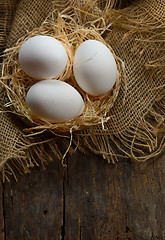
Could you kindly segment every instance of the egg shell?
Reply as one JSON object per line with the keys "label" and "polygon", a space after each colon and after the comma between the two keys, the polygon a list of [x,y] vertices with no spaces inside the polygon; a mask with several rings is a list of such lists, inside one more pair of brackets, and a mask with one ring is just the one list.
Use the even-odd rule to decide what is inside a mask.
{"label": "egg shell", "polygon": [[81,96],[77,90],[70,85],[64,82],[57,80],[44,80],[38,82],[31,87],[27,93],[26,102],[28,106],[34,115],[35,115],[39,118],[42,118],[50,122],[56,122],[68,120],[73,119],[77,117],[83,112],[84,108],[84,102]]}
{"label": "egg shell", "polygon": [[28,39],[26,42],[24,42],[20,49],[18,57],[19,58],[19,62],[21,67],[25,73],[33,78],[38,79],[48,79],[55,78],[61,74],[64,70],[66,66],[68,57],[65,49],[61,42],[50,36],[39,35]]}
{"label": "egg shell", "polygon": [[83,90],[89,94],[94,96],[98,96],[104,94],[105,94],[112,89],[115,83],[118,74],[116,62],[113,55],[108,47],[102,43],[96,40],[88,40],[80,44],[80,45],[76,51],[74,58],[74,60],[73,69],[75,78],[78,84]]}

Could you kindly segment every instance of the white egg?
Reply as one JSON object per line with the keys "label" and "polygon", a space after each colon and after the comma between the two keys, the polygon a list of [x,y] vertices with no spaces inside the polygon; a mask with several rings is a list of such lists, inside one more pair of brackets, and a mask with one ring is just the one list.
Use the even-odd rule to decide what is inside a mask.
{"label": "white egg", "polygon": [[44,80],[38,82],[31,87],[28,92],[27,95],[26,101],[28,106],[33,114],[48,121],[53,122],[63,121],[76,118],[77,117],[83,112],[84,108],[84,102],[81,96],[77,90],[70,85],[64,82],[57,80]]}
{"label": "white egg", "polygon": [[38,79],[45,79],[54,78],[60,75],[64,70],[66,66],[68,57],[66,51],[64,47],[59,41],[54,38],[49,36],[39,35],[28,39],[26,42],[24,42],[20,49],[18,59],[19,57],[19,62],[21,67],[25,73],[33,78]]}
{"label": "white egg", "polygon": [[115,83],[117,76],[117,67],[116,62],[113,55],[109,49],[102,43],[96,40],[88,40],[80,44],[80,45],[76,51],[74,58],[74,60],[73,69],[75,78],[78,84],[83,90],[89,94],[94,96],[98,96],[104,94],[105,94],[112,89]]}

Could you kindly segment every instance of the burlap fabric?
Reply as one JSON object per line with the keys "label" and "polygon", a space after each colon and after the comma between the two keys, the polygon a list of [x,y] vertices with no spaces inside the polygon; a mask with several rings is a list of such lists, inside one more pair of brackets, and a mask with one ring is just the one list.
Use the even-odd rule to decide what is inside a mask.
{"label": "burlap fabric", "polygon": [[[7,102],[3,89],[1,86],[0,97],[1,110],[0,125],[0,168],[5,179],[11,172],[15,175],[13,168],[14,165],[20,172],[26,172],[35,164],[43,164],[52,158],[51,150],[58,158],[64,160],[68,149],[71,152],[78,148],[84,152],[86,147],[97,153],[101,154],[106,160],[114,162],[119,160],[120,156],[129,157],[139,161],[143,161],[159,154],[165,147],[164,129],[165,110],[164,106],[165,100],[165,93],[164,89],[165,83],[165,4],[164,0],[141,0],[133,2],[129,1],[127,6],[122,5],[122,1],[88,1],[84,6],[84,1],[60,1],[42,0],[38,1],[28,0],[2,0],[0,4],[1,13],[0,24],[0,32],[1,30],[0,43],[1,49],[12,46],[19,38],[27,32],[40,25],[51,12],[54,8],[57,13],[72,6],[71,14],[74,14],[76,21],[82,24],[86,24],[97,17],[101,17],[103,23],[110,27],[103,34],[104,39],[111,45],[116,55],[120,57],[125,63],[125,72],[127,80],[127,84],[122,83],[119,94],[114,106],[110,111],[110,119],[108,123],[103,126],[95,126],[87,130],[76,133],[72,136],[63,137],[46,134],[37,138],[26,137],[23,131],[25,126],[17,117],[7,111],[4,106]],[[125,6],[122,10],[118,8]],[[49,142],[45,143],[48,138]],[[71,142],[73,147],[70,148]],[[84,13],[88,10],[88,14]]]}

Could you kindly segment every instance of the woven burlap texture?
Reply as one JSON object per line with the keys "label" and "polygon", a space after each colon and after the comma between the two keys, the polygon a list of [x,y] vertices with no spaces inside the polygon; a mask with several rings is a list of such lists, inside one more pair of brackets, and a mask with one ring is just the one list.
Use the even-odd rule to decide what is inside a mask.
{"label": "woven burlap texture", "polygon": [[[165,4],[163,0],[147,0],[137,1],[122,9],[114,9],[116,1],[88,1],[85,6],[83,1],[57,1],[43,0],[37,1],[27,0],[13,1],[10,0],[6,1],[2,1],[0,5],[3,13],[0,20],[1,32],[1,37],[0,39],[2,48],[7,47],[12,47],[15,42],[28,31],[39,26],[52,11],[54,9],[58,12],[72,6],[69,11],[75,16],[77,22],[81,24],[86,24],[92,20],[101,17],[101,21],[109,28],[103,34],[104,39],[111,45],[116,55],[122,59],[125,64],[125,71],[127,82],[126,87],[123,81],[117,100],[114,106],[110,111],[110,119],[108,123],[103,126],[95,126],[84,131],[79,132],[71,136],[73,145],[83,151],[87,147],[96,153],[100,154],[109,161],[115,162],[121,156],[134,158],[139,161],[143,161],[159,154],[165,148],[164,135],[164,123],[165,115],[164,104],[165,90],[164,92],[165,81]],[[23,129],[25,127],[13,114],[9,114],[4,106],[7,101],[3,89],[1,89],[0,101],[1,105],[0,132],[0,167],[4,177],[7,177],[8,171],[14,174],[12,166],[14,165],[21,171],[27,172],[31,166],[44,162],[52,158],[51,153],[47,155],[48,150],[44,151],[45,146],[44,142],[49,137],[49,141],[47,144],[50,150],[54,152],[59,159],[63,159],[66,151],[71,142],[69,137],[42,136],[36,139],[25,136]],[[70,147],[70,151],[75,150]],[[37,164],[37,159],[41,160]],[[3,46],[6,41],[7,45]]]}

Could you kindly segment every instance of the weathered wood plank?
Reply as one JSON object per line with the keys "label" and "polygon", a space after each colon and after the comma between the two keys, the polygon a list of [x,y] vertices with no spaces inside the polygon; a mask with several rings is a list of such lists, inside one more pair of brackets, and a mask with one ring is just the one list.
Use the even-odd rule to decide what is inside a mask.
{"label": "weathered wood plank", "polygon": [[0,185],[0,238],[1,240],[5,239],[4,232],[5,228],[4,230],[4,214],[3,210],[4,212],[3,203],[3,186],[1,182]]}
{"label": "weathered wood plank", "polygon": [[19,176],[19,182],[11,181],[11,183],[5,183],[4,194],[4,198],[6,233],[6,239],[38,239],[87,240],[127,240],[160,240],[165,239],[165,232],[164,228],[165,222],[165,217],[164,213],[165,205],[165,154],[154,160],[150,160],[145,163],[135,163],[129,160],[123,160],[115,165],[109,164],[99,157],[90,153],[86,156],[78,152],[68,159],[68,168],[64,169],[57,160],[49,164],[45,172],[40,168],[33,168],[30,175]]}
{"label": "weathered wood plank", "polygon": [[149,161],[145,163],[134,163],[129,160],[123,161],[114,166],[106,163],[93,155],[87,157],[77,154],[69,162],[69,170],[65,179],[66,203],[66,225],[65,229],[66,235],[66,239],[84,239],[122,240],[127,239],[138,240],[165,239],[165,229],[164,231],[165,217],[164,213],[165,205],[165,200],[164,196],[165,192],[165,155],[154,161]]}
{"label": "weathered wood plank", "polygon": [[16,240],[27,239],[56,239],[60,239],[61,233],[61,227],[63,223],[63,205],[62,201],[63,189],[63,168],[59,162],[55,161],[56,162],[50,164],[46,172],[41,168],[34,168],[31,173],[23,176],[19,176],[18,182],[12,181],[9,183],[5,183],[4,194],[4,199],[6,230],[6,239]]}

